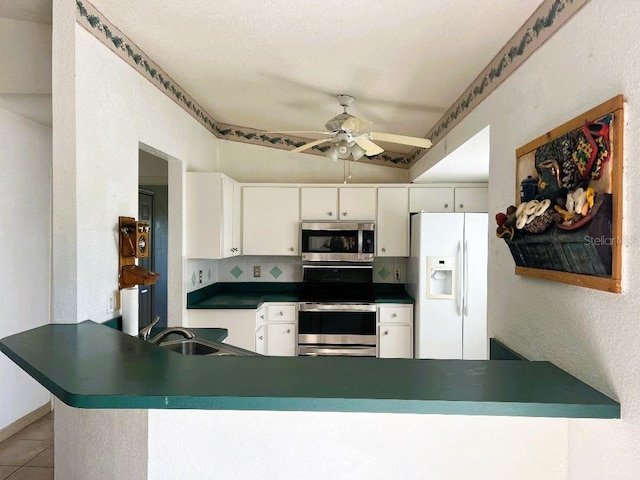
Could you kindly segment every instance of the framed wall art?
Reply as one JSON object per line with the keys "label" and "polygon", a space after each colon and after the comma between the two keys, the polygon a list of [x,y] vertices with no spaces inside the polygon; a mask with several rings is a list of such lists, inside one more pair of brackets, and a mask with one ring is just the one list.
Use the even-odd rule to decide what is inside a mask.
{"label": "framed wall art", "polygon": [[516,275],[540,278],[617,293],[621,290],[623,135],[623,95],[618,95],[517,149],[516,154],[515,203],[504,212],[496,215],[497,235],[504,239],[516,264]]}

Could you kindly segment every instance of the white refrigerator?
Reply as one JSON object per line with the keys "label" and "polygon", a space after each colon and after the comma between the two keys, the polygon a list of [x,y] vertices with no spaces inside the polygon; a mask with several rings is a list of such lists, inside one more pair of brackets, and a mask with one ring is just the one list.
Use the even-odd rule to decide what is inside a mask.
{"label": "white refrigerator", "polygon": [[487,260],[488,238],[488,213],[418,213],[411,216],[411,254],[407,268],[407,291],[415,299],[414,316],[414,346],[415,358],[446,359],[488,359],[487,316]]}

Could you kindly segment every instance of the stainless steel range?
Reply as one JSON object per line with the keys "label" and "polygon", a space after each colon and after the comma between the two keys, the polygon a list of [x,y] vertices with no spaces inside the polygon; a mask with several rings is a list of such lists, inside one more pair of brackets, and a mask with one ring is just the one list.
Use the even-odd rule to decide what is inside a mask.
{"label": "stainless steel range", "polygon": [[377,349],[376,322],[376,307],[373,291],[372,277],[373,273],[372,265],[303,265],[303,281],[298,314],[298,350],[300,356],[366,356],[375,357]]}

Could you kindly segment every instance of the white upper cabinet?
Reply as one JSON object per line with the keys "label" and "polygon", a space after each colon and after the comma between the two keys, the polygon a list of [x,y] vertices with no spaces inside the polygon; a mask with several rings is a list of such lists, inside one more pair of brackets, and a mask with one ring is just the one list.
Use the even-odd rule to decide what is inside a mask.
{"label": "white upper cabinet", "polygon": [[240,254],[240,184],[220,173],[208,172],[187,172],[186,183],[186,204],[187,256],[191,258],[205,258],[218,259]]}
{"label": "white upper cabinet", "polygon": [[[226,177],[222,177],[223,201],[223,221],[225,226],[224,230],[223,253],[223,257],[236,256],[241,255],[241,228],[242,224],[241,219],[241,186],[236,182]],[[225,227],[228,225],[232,226],[229,228]]]}
{"label": "white upper cabinet", "polygon": [[481,187],[474,188],[470,187],[456,187],[454,195],[455,197],[455,212],[477,212],[481,213],[488,212],[488,189]]}
{"label": "white upper cabinet", "polygon": [[378,209],[376,224],[376,255],[380,257],[409,257],[409,245],[408,238],[409,222],[408,189],[405,187],[381,187],[377,189]]}
{"label": "white upper cabinet", "polygon": [[454,212],[454,190],[450,187],[409,187],[409,206],[411,212],[418,212],[422,211],[431,212]]}
{"label": "white upper cabinet", "polygon": [[338,210],[338,189],[335,187],[303,187],[301,190],[301,220],[320,220],[327,221],[339,219]]}
{"label": "white upper cabinet", "polygon": [[488,212],[488,187],[410,187],[410,195],[409,206],[411,212],[418,212],[422,211],[431,212]]}
{"label": "white upper cabinet", "polygon": [[339,219],[342,221],[367,220],[375,221],[376,215],[376,187],[339,187]]}
{"label": "white upper cabinet", "polygon": [[368,220],[374,221],[376,217],[376,187],[302,187],[301,192],[301,220],[306,221],[318,220],[327,221],[333,220],[348,221]]}
{"label": "white upper cabinet", "polygon": [[243,225],[242,229],[243,245],[243,255],[275,255],[279,256],[290,255],[299,255],[299,220],[300,216],[299,207],[299,187],[254,187],[243,187],[242,199]]}

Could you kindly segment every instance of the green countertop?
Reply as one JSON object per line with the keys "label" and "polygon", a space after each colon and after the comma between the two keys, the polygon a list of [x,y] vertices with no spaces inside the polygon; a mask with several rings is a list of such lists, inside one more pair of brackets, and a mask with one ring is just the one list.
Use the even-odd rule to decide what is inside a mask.
{"label": "green countertop", "polygon": [[[187,309],[256,309],[264,302],[299,302],[300,283],[237,282],[237,283],[217,283],[189,293],[187,297]],[[406,292],[402,284],[374,284],[374,294],[376,303],[396,303],[413,304],[413,300]]]}
{"label": "green countertop", "polygon": [[548,362],[381,359],[348,357],[188,357],[167,350],[92,321],[76,324],[50,324],[5,338],[0,341],[0,350],[65,403],[77,408],[118,408],[314,411],[369,412],[595,418],[620,418],[619,404]]}

